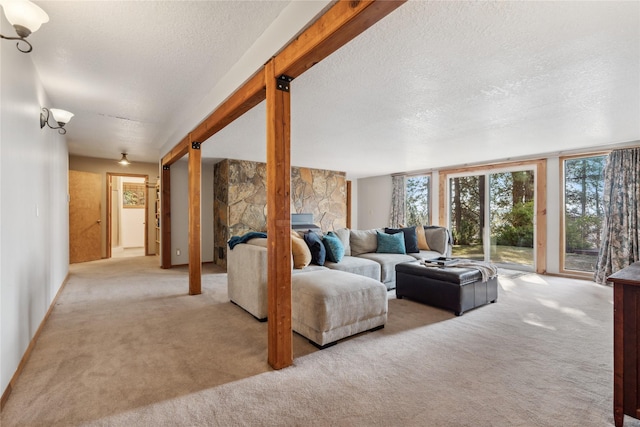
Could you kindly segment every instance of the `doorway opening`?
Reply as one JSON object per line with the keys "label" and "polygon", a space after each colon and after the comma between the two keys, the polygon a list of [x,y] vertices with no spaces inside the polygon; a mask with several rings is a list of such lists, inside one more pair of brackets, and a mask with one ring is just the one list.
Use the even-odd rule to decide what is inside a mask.
{"label": "doorway opening", "polygon": [[148,175],[108,173],[107,212],[108,219],[107,224],[107,258],[116,257],[131,257],[148,255],[147,230],[148,206]]}

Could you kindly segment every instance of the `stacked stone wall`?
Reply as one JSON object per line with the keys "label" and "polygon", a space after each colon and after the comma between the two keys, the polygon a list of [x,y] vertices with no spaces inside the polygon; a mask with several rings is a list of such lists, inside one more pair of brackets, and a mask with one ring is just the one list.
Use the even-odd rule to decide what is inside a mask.
{"label": "stacked stone wall", "polygon": [[[215,251],[215,262],[226,267],[226,242],[231,236],[244,234],[250,231],[266,231],[267,210],[266,203],[266,163],[227,159],[216,164],[214,168],[215,192],[214,207],[215,229],[214,239]],[[346,174],[342,172],[298,167],[291,167],[291,213],[312,213],[316,224],[325,232],[346,227]]]}

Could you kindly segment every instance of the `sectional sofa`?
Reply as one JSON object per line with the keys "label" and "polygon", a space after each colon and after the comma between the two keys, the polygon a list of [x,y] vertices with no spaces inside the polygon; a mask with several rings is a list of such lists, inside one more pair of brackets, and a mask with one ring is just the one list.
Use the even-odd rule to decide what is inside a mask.
{"label": "sectional sofa", "polygon": [[[322,266],[299,261],[294,250],[292,264],[303,268],[292,268],[292,329],[304,336],[317,346],[323,348],[343,338],[365,331],[383,327],[387,318],[387,291],[395,288],[395,266],[399,263],[451,255],[451,240],[447,228],[430,226],[423,228],[426,241],[421,247],[429,249],[420,249],[413,245],[411,236],[406,242],[403,253],[381,252],[378,243],[380,239],[387,239],[387,235],[399,233],[398,229],[336,230],[333,234],[339,238],[344,254],[339,260],[327,261]],[[261,321],[267,319],[267,251],[265,238],[256,238],[227,250],[228,295],[231,301]],[[402,231],[403,237],[411,234]]]}

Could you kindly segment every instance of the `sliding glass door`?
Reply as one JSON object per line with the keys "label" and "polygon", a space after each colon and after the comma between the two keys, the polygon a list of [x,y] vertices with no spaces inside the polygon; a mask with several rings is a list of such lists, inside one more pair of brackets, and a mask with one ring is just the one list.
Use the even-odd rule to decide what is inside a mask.
{"label": "sliding glass door", "polygon": [[471,175],[453,176],[449,178],[449,222],[454,241],[453,257],[490,261],[504,266],[528,270],[534,268],[534,230],[535,176],[533,170],[517,169]]}

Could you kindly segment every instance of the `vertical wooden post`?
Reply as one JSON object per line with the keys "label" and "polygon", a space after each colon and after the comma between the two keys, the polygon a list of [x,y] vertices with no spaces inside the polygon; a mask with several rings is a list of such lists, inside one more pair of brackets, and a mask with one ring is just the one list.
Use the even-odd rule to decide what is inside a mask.
{"label": "vertical wooden post", "polygon": [[267,130],[267,232],[268,254],[268,363],[275,369],[285,368],[293,363],[291,312],[291,240],[290,197],[290,98],[288,81],[277,80],[273,59],[265,65]]}
{"label": "vertical wooden post", "polygon": [[161,267],[165,269],[171,268],[171,180],[170,165],[162,165],[161,186],[161,195],[160,218],[161,246]]}
{"label": "vertical wooden post", "polygon": [[202,168],[200,142],[191,142],[188,153],[188,175],[189,227],[189,295],[196,295],[201,294],[201,275],[202,271],[201,252],[201,166]]}

